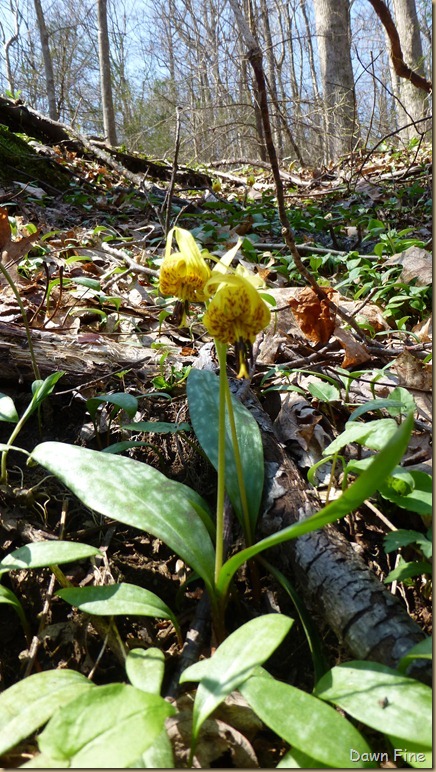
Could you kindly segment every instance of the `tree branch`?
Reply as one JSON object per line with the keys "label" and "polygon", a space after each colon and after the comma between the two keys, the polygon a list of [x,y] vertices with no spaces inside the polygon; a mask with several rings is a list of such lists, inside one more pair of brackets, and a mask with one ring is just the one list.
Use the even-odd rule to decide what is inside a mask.
{"label": "tree branch", "polygon": [[404,61],[399,35],[391,14],[388,8],[383,0],[368,0],[385,28],[389,38],[391,46],[391,56],[395,71],[398,77],[407,79],[415,86],[429,93],[432,93],[432,83],[415,71],[410,68]]}

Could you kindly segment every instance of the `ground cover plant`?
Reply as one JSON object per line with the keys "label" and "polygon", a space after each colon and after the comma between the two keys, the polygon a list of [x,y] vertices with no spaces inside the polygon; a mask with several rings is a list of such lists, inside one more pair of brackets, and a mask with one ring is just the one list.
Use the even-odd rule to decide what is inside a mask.
{"label": "ground cover plant", "polygon": [[[215,168],[208,191],[175,191],[185,198],[166,211],[157,197],[119,185],[113,170],[91,160],[56,153],[63,164],[71,162],[77,179],[60,201],[31,183],[17,197],[11,188],[2,197],[0,236],[2,246],[0,443],[2,553],[0,563],[1,674],[0,751],[4,767],[235,767],[431,767],[431,475],[431,357],[429,253],[429,148],[412,144],[401,154],[388,148],[377,154],[376,198],[358,186],[365,159],[347,158],[351,183],[335,178],[300,188],[283,173],[286,215],[291,229],[286,236],[271,173],[247,165],[234,171],[231,182]],[[289,232],[297,244],[296,254],[289,248]]]}

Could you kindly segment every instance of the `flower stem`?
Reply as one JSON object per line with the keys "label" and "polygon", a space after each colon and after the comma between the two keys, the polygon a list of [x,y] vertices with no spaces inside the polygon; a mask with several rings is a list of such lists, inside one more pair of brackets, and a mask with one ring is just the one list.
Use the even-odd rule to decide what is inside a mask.
{"label": "flower stem", "polygon": [[243,523],[246,546],[251,546],[253,542],[251,526],[244,478],[235,421],[231,392],[226,378],[226,402],[229,418],[235,462],[237,476],[243,516]]}
{"label": "flower stem", "polygon": [[224,524],[225,475],[225,422],[226,400],[226,389],[228,386],[226,372],[226,358],[227,346],[215,340],[215,342],[220,369],[219,380],[219,404],[218,447],[218,473],[217,494],[216,517],[216,539],[215,562],[215,582],[217,584],[223,562]]}

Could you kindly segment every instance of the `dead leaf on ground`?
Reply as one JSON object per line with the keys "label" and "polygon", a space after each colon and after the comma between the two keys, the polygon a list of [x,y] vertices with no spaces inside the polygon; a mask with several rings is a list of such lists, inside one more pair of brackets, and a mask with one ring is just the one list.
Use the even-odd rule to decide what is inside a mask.
{"label": "dead leaf on ground", "polygon": [[371,356],[365,345],[357,341],[350,332],[336,325],[334,333],[335,338],[340,342],[344,350],[345,354],[341,367],[345,368],[364,363],[370,360]]}
{"label": "dead leaf on ground", "polygon": [[425,343],[432,341],[432,315],[427,320],[419,323],[412,328],[412,332],[416,335],[420,342]]}
{"label": "dead leaf on ground", "polygon": [[398,264],[402,265],[402,271],[400,275],[400,280],[406,283],[408,283],[415,279],[417,286],[427,286],[432,284],[432,257],[431,253],[424,249],[413,246],[400,253],[395,254],[386,261],[386,265],[393,265]]}
{"label": "dead leaf on ground", "polygon": [[408,388],[431,392],[432,390],[432,366],[429,364],[425,364],[417,357],[409,351],[405,349],[396,359],[391,368],[397,375],[401,386]]}
{"label": "dead leaf on ground", "polygon": [[[8,216],[8,209],[0,207],[0,253],[1,261],[8,270],[14,280],[24,279],[18,275],[17,270],[14,264],[23,258],[27,253],[31,247],[32,243],[39,237],[39,231],[23,237],[16,241],[12,241],[11,232]],[[5,279],[1,277],[0,281]]]}
{"label": "dead leaf on ground", "polygon": [[[324,300],[319,299],[314,290],[308,286],[299,291],[296,297],[288,300],[290,306],[299,326],[306,337],[315,344],[328,342],[335,328],[335,315]],[[325,288],[326,293],[330,298],[334,293],[333,288]]]}
{"label": "dead leaf on ground", "polygon": [[290,392],[281,396],[282,405],[274,424],[279,440],[288,446],[298,461],[299,466],[307,468],[320,460],[324,449],[331,441],[321,424],[322,415],[312,407],[309,402],[296,392]]}

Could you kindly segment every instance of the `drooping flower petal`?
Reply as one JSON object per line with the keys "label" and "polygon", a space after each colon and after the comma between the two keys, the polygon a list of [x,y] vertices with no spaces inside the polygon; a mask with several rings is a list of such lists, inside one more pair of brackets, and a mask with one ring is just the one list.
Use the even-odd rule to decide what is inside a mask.
{"label": "drooping flower petal", "polygon": [[[168,233],[165,255],[159,274],[159,288],[161,293],[166,296],[175,296],[185,303],[194,302],[205,302],[204,286],[212,274],[205,261],[191,233],[181,228],[175,227]],[[180,251],[171,254],[171,249],[173,233]]]}
{"label": "drooping flower petal", "polygon": [[226,275],[219,275],[211,277],[206,286],[205,291],[210,294],[214,285],[218,285],[218,290],[212,298],[204,315],[203,322],[210,335],[223,344],[234,344],[240,368],[238,377],[247,377],[247,364],[252,358],[252,345],[256,336],[270,322],[270,311],[250,281],[238,274]]}

